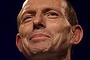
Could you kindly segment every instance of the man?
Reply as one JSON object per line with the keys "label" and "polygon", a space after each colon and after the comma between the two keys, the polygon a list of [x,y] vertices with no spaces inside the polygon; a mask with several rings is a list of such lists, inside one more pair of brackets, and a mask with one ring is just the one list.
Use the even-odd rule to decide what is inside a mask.
{"label": "man", "polygon": [[75,12],[67,0],[26,0],[23,5],[21,10],[18,16],[18,28],[19,32],[16,37],[16,44],[19,50],[24,54],[27,59],[28,60],[71,60],[71,49],[73,45],[78,44],[81,40],[83,35],[83,31],[81,27],[78,22]]}

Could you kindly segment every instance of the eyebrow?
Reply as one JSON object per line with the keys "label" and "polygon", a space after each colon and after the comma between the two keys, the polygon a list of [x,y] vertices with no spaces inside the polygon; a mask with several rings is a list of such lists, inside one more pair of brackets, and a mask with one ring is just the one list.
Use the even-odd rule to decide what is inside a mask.
{"label": "eyebrow", "polygon": [[49,11],[52,10],[57,12],[61,14],[62,14],[61,11],[54,8],[46,7],[48,8],[44,8],[42,11],[43,13],[44,11],[44,13]]}
{"label": "eyebrow", "polygon": [[[36,11],[33,9],[28,9],[28,6],[26,9],[21,12],[21,20],[25,14],[30,14],[28,13],[32,14],[36,14]],[[61,11],[54,8],[48,7],[46,7],[42,9],[42,13],[45,13],[51,10],[55,11],[61,15],[63,15]]]}
{"label": "eyebrow", "polygon": [[21,12],[21,21],[23,17],[25,14],[35,14],[37,13],[33,10],[28,9]]}
{"label": "eyebrow", "polygon": [[43,9],[42,12],[45,13],[52,10],[52,11],[56,11],[60,16],[63,16],[62,12],[60,10],[53,8],[47,7]]}

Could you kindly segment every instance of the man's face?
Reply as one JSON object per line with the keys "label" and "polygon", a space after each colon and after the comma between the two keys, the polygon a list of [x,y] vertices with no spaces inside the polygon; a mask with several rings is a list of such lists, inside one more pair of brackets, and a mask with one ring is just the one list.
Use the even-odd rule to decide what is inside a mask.
{"label": "man's face", "polygon": [[21,48],[22,46],[21,50],[23,50],[25,54],[29,55],[34,54],[42,53],[55,52],[62,52],[68,48],[70,44],[70,28],[71,26],[66,18],[63,14],[64,13],[62,5],[63,4],[63,0],[27,0],[24,4],[22,10],[20,14],[20,19],[21,17],[19,31],[20,38]]}

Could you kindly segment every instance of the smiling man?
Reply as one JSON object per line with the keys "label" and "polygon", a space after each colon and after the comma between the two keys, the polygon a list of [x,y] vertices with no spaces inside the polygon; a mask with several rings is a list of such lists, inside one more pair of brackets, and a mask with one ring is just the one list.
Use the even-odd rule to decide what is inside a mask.
{"label": "smiling man", "polygon": [[18,16],[18,21],[17,19],[18,25],[18,30],[19,32],[16,37],[16,44],[19,50],[26,56],[27,60],[71,60],[71,51],[72,45],[78,44],[81,40],[83,35],[83,31],[81,27],[78,22],[76,14],[72,7],[67,0],[26,0],[23,5],[21,10]]}

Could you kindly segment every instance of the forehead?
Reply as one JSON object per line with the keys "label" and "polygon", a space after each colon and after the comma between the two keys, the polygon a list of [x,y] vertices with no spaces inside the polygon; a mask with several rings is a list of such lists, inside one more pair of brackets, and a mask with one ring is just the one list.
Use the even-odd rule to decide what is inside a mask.
{"label": "forehead", "polygon": [[38,9],[47,7],[50,8],[48,7],[53,8],[59,9],[58,8],[60,9],[62,1],[63,0],[26,0],[23,5],[23,9],[28,9],[29,8],[34,9]]}

